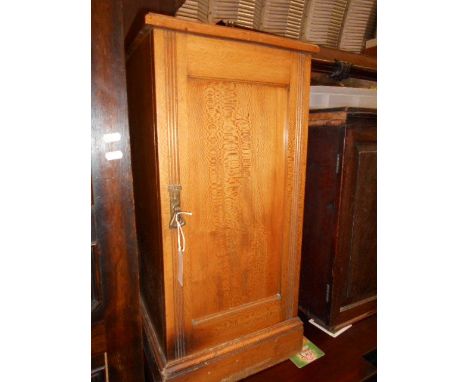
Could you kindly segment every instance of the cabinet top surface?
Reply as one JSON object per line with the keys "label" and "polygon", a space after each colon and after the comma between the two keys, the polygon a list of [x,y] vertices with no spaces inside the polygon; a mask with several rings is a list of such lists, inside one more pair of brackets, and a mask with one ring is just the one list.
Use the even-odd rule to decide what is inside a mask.
{"label": "cabinet top surface", "polygon": [[310,109],[309,112],[310,115],[327,113],[333,116],[333,113],[338,113],[343,112],[349,114],[375,114],[377,113],[377,109],[372,108],[356,107],[342,106],[344,107],[335,107],[319,109]]}
{"label": "cabinet top surface", "polygon": [[292,39],[259,32],[256,32],[244,29],[200,23],[201,22],[188,21],[153,13],[147,13],[144,18],[144,27],[167,29],[183,32],[215,37],[244,41],[277,47],[292,50],[310,53],[319,52],[320,48],[316,45]]}
{"label": "cabinet top surface", "polygon": [[358,117],[360,116],[364,117],[377,118],[377,110],[368,108],[348,107],[337,107],[339,108],[320,109],[310,110],[308,120],[309,126],[339,126],[345,124],[350,116],[354,116]]}

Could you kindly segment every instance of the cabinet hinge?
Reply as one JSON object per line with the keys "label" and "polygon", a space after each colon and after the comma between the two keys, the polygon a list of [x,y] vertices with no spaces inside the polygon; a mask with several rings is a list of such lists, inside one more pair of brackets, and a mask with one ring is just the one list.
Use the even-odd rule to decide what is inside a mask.
{"label": "cabinet hinge", "polygon": [[339,154],[337,154],[336,161],[336,173],[337,175],[340,171],[340,161],[341,155]]}
{"label": "cabinet hinge", "polygon": [[330,300],[330,284],[326,284],[326,295],[325,297],[327,304]]}

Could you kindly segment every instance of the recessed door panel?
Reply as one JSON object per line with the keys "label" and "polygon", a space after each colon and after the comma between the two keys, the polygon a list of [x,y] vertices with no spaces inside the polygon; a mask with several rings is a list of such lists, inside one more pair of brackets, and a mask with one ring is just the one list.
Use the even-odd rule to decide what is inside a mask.
{"label": "recessed door panel", "polygon": [[193,213],[186,231],[189,241],[192,302],[192,315],[196,319],[280,293],[281,228],[282,222],[277,212],[282,211],[285,170],[285,148],[283,130],[286,121],[287,99],[287,89],[283,88],[225,81],[190,80],[188,96],[190,129],[188,147],[184,160],[190,162],[190,171],[181,174],[182,189],[186,189],[183,202]]}
{"label": "recessed door panel", "polygon": [[364,120],[358,125],[350,125],[346,132],[346,146],[344,154],[343,173],[339,222],[339,238],[337,258],[334,272],[337,301],[334,311],[334,317],[340,322],[355,316],[369,311],[369,306],[375,306],[377,287],[376,277],[377,255],[377,182],[377,147],[375,122]]}
{"label": "recessed door panel", "polygon": [[187,218],[186,234],[187,240],[186,283],[190,284],[185,295],[189,302],[193,326],[194,343],[198,343],[198,336],[202,337],[204,344],[209,337],[217,341],[226,336],[238,337],[243,326],[248,326],[249,330],[268,326],[280,321],[282,238],[282,214],[284,203],[286,152],[284,129],[287,123],[288,89],[284,87],[219,80],[192,79],[188,80],[188,119],[190,123],[187,141],[180,144],[186,148],[183,161],[190,165],[190,169],[181,173],[181,184],[184,191],[182,204],[194,214]]}
{"label": "recessed door panel", "polygon": [[377,286],[376,278],[377,244],[376,240],[377,236],[376,228],[377,214],[377,184],[376,180],[377,170],[377,148],[375,143],[368,143],[366,144],[357,144],[355,148],[355,153],[357,161],[355,189],[354,194],[353,222],[352,227],[349,260],[350,264],[349,269],[348,280],[346,292],[346,296],[350,303],[375,295]]}

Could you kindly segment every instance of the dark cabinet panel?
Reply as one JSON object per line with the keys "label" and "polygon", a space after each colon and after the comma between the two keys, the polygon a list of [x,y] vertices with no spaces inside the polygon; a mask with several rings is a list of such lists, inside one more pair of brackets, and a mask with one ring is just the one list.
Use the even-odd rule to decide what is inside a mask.
{"label": "dark cabinet panel", "polygon": [[313,317],[332,329],[336,328],[375,312],[377,287],[376,272],[377,251],[376,238],[377,186],[376,180],[377,164],[376,111],[344,108],[311,113],[309,120],[309,138],[302,254],[300,294],[300,309],[305,315]]}
{"label": "dark cabinet panel", "polygon": [[91,209],[91,229],[92,227],[91,235],[91,303],[92,321],[94,322],[102,318],[103,299],[102,286],[102,273],[100,261],[99,251],[97,241],[95,226],[95,208],[93,202]]}
{"label": "dark cabinet panel", "polygon": [[354,303],[376,294],[376,253],[377,249],[376,240],[376,224],[369,224],[376,222],[376,209],[377,205],[376,194],[376,144],[356,144],[353,151],[355,169],[352,181],[352,187],[348,196],[351,200],[352,211],[346,211],[352,215],[352,224],[346,228],[351,230],[348,236],[350,237],[348,256],[348,272],[345,299],[346,304]]}
{"label": "dark cabinet panel", "polygon": [[[91,55],[92,161],[92,212],[91,253],[91,352],[92,358],[91,381],[143,381],[143,350],[138,300],[139,290],[138,256],[134,217],[133,197],[126,93],[122,4],[122,0],[92,0],[91,24],[92,34]],[[119,137],[116,141],[108,142],[105,137],[110,135]],[[109,156],[110,151],[121,155]]]}
{"label": "dark cabinet panel", "polygon": [[91,246],[91,308],[93,320],[99,319],[99,313],[101,312],[102,302],[102,295],[101,274],[101,270],[99,264],[99,259],[97,253],[98,253],[97,246],[93,245],[95,246]]}
{"label": "dark cabinet panel", "polygon": [[92,370],[91,377],[91,382],[106,382],[105,368],[100,368],[98,369]]}
{"label": "dark cabinet panel", "polygon": [[[306,192],[304,210],[304,217],[314,216],[314,219],[306,219],[303,229],[303,236],[302,251],[304,255],[319,251],[323,256],[303,256],[301,267],[301,272],[303,279],[300,285],[301,306],[305,306],[319,316],[328,319],[329,301],[327,294],[331,279],[331,261],[335,240],[333,229],[336,223],[336,201],[339,190],[339,182],[337,170],[343,139],[343,128],[331,126],[330,128],[321,128],[309,131],[308,158],[306,177]],[[319,268],[322,272],[316,272]]]}

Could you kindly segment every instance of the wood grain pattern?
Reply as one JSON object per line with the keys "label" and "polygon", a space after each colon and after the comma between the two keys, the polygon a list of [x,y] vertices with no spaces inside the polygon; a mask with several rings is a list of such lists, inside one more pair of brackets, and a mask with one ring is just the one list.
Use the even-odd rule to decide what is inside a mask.
{"label": "wood grain pattern", "polygon": [[138,147],[138,155],[132,155],[133,180],[135,200],[135,210],[138,238],[141,280],[140,291],[141,298],[146,302],[161,344],[166,349],[165,313],[166,305],[164,295],[164,278],[160,276],[164,270],[164,265],[161,229],[161,214],[158,157],[155,132],[151,129],[156,123],[154,84],[154,72],[153,39],[147,39],[134,53],[135,59],[127,63],[127,79],[129,106],[129,120],[130,126],[139,126],[131,130],[131,143],[133,147]]}
{"label": "wood grain pattern", "polygon": [[103,357],[103,355],[107,348],[106,343],[106,330],[104,320],[98,321],[93,321],[91,331],[91,341],[92,345],[91,350],[91,354],[92,358],[99,356]]}
{"label": "wood grain pattern", "polygon": [[[281,225],[281,220],[272,216],[276,210],[280,213],[281,200],[263,192],[268,189],[281,189],[285,174],[284,161],[284,147],[282,126],[286,120],[287,92],[284,88],[218,81],[191,80],[189,88],[189,119],[193,122],[189,141],[181,144],[185,149],[190,169],[183,188],[190,189],[197,188],[197,193],[187,193],[184,203],[194,214],[186,231],[187,236],[199,238],[191,242],[188,263],[192,289],[191,296],[193,317],[198,318],[280,293]],[[268,103],[275,106],[276,113],[267,114],[263,119],[253,118]],[[204,294],[204,299],[195,298]]]}
{"label": "wood grain pattern", "polygon": [[146,351],[150,381],[188,381],[213,382],[222,380],[231,381],[238,380],[288,358],[291,354],[291,349],[299,349],[302,343],[302,324],[298,318],[285,321],[265,329],[242,336],[214,347],[201,350],[197,352],[177,359],[166,361],[164,355],[160,353],[161,349],[147,313],[145,305],[143,303],[142,312],[146,342]]}
{"label": "wood grain pattern", "polygon": [[[291,50],[307,52],[311,53],[315,52],[319,52],[320,48],[316,45],[292,39],[277,36],[265,33],[254,32],[241,29],[227,27],[188,21],[174,18],[153,13],[147,13],[140,22],[140,32],[146,26],[174,30],[182,32],[232,40],[236,40],[281,48]],[[133,41],[138,40],[135,33],[131,39]],[[130,52],[133,48],[129,46]]]}
{"label": "wood grain pattern", "polygon": [[[284,243],[288,243],[289,249],[289,255],[288,270],[289,274],[288,281],[287,297],[284,299],[287,301],[285,318],[289,318],[295,316],[298,310],[298,290],[300,274],[300,268],[303,210],[303,204],[305,189],[305,176],[307,160],[306,158],[308,135],[307,122],[307,118],[309,87],[308,75],[311,63],[309,57],[301,53],[296,61],[295,72],[291,77],[291,87],[289,108],[290,126],[294,126],[293,134],[288,134],[288,163],[293,164],[288,173],[288,179],[292,179],[292,186],[290,195],[291,199],[290,210],[288,214],[290,221],[290,229],[289,244],[285,239]],[[290,111],[295,109],[295,113]]]}
{"label": "wood grain pattern", "polygon": [[355,146],[355,155],[357,159],[355,178],[353,222],[351,238],[348,273],[348,283],[346,289],[346,299],[348,304],[367,298],[369,294],[374,296],[377,287],[376,272],[377,267],[376,260],[377,245],[376,240],[377,235],[376,228],[376,224],[368,224],[377,221],[377,184],[376,180],[377,170],[377,148],[375,143],[357,143]]}
{"label": "wood grain pattern", "polygon": [[307,195],[305,203],[305,210],[300,295],[300,310],[305,314],[316,319],[330,328],[335,329],[375,313],[376,309],[376,152],[376,112],[368,109],[340,108],[311,113],[309,131],[310,137],[307,176]]}
{"label": "wood grain pattern", "polygon": [[[297,313],[297,292],[299,280],[300,245],[306,159],[308,91],[311,55],[273,46],[253,45],[250,36],[245,43],[233,35],[228,41],[184,32],[178,22],[170,31],[171,24],[157,25],[150,33],[146,33],[129,53],[128,74],[134,167],[138,228],[143,243],[151,236],[161,237],[160,245],[142,247],[141,258],[156,259],[163,264],[142,271],[142,304],[147,307],[145,346],[150,374],[158,367],[166,380],[177,363],[182,364],[179,378],[232,378],[239,378],[241,366],[251,372],[279,361],[300,348],[300,329],[297,321],[281,349],[273,350],[272,359],[256,360],[247,348],[236,349],[238,364],[223,364],[219,372],[209,368],[210,375],[187,366],[188,359],[201,363],[202,355],[210,358],[245,337],[254,343],[262,338],[276,343],[274,329],[292,321]],[[183,288],[177,280],[178,262],[177,231],[170,228],[171,213],[168,187],[175,184],[181,186],[181,209],[192,212],[183,228],[186,244],[183,265]],[[158,276],[163,279],[163,288],[143,286]],[[156,292],[163,295],[163,305],[153,308]],[[138,61],[147,61],[152,56],[154,73],[148,73],[150,64],[140,65]],[[268,63],[262,73],[257,70],[259,61]],[[151,172],[143,169],[148,160],[153,160]],[[164,323],[164,335],[158,334],[158,323]],[[235,67],[226,65],[227,57],[233,57]],[[146,218],[148,208],[158,219]],[[229,37],[221,31],[218,37]]]}
{"label": "wood grain pattern", "polygon": [[301,267],[301,279],[299,295],[300,310],[307,314],[312,314],[327,323],[329,318],[330,301],[327,301],[327,290],[332,284],[332,256],[336,238],[335,232],[336,222],[336,200],[338,200],[340,180],[336,170],[337,164],[337,155],[342,152],[344,133],[344,121],[341,121],[341,126],[335,126],[323,121],[340,121],[334,116],[330,116],[330,119],[324,120],[318,113],[314,113],[315,120],[309,122],[308,164],[306,174],[306,195],[304,205],[304,218]]}
{"label": "wood grain pattern", "polygon": [[91,304],[92,320],[94,321],[98,320],[102,318],[102,312],[104,307],[102,279],[99,253],[97,245],[92,245],[91,248]]}
{"label": "wood grain pattern", "polygon": [[171,219],[170,210],[169,188],[174,185],[180,186],[179,139],[179,131],[184,121],[185,110],[184,105],[181,101],[183,96],[181,83],[186,77],[185,71],[186,65],[182,58],[185,53],[178,42],[182,37],[177,36],[175,31],[159,30],[154,32],[154,54],[156,78],[156,94],[158,154],[160,177],[160,186],[162,217],[163,248],[165,256],[164,261],[165,283],[167,314],[167,348],[172,350],[168,358],[181,357],[186,353],[185,327],[183,307],[184,303],[184,292],[174,276],[178,270],[177,232],[169,227]]}
{"label": "wood grain pattern", "polygon": [[335,282],[333,290],[333,299],[331,307],[331,318],[337,326],[352,319],[353,315],[357,316],[364,315],[367,311],[375,312],[377,288],[376,278],[377,252],[376,220],[377,204],[376,173],[377,149],[376,115],[372,113],[358,115],[351,113],[348,120],[345,136],[346,143],[343,154],[343,169],[340,202],[337,226],[337,258],[333,273]]}
{"label": "wood grain pattern", "polygon": [[[138,301],[139,287],[137,247],[134,216],[132,181],[128,124],[122,20],[122,4],[120,0],[93,0],[91,13],[92,39],[91,51],[92,63],[91,67],[92,91],[92,181],[96,228],[95,244],[99,250],[104,308],[102,321],[93,322],[94,326],[103,324],[106,330],[93,330],[92,353],[105,351],[108,357],[108,365],[109,379],[113,381],[141,381],[143,377],[143,356]],[[111,146],[104,141],[103,134],[120,132],[121,140]],[[122,156],[121,160],[108,161],[104,154],[110,150],[121,150]]]}
{"label": "wood grain pattern", "polygon": [[[167,111],[166,115],[167,137],[168,144],[167,151],[169,168],[168,171],[168,193],[170,186],[180,186],[179,145],[179,123],[178,80],[177,59],[176,34],[172,31],[164,31],[166,68],[165,77],[166,103]],[[182,357],[185,353],[185,332],[184,328],[183,315],[184,298],[183,291],[179,283],[175,282],[173,284],[174,306],[175,348],[175,357]],[[174,229],[172,232],[172,265],[174,270],[178,271],[178,256],[176,243],[177,239]],[[172,217],[168,215],[168,221]]]}
{"label": "wood grain pattern", "polygon": [[321,112],[317,111],[309,114],[309,127],[316,127],[321,128],[319,127],[338,126],[343,126],[347,120],[347,112],[329,112],[325,111]]}
{"label": "wood grain pattern", "polygon": [[[258,45],[248,44],[243,42],[209,38],[205,36],[191,35],[187,35],[186,39],[187,53],[187,70],[190,77],[213,79],[217,80],[222,79],[230,80],[235,79],[237,82],[244,81],[250,84],[257,82],[264,85],[269,84],[287,87],[290,83],[292,61],[292,56],[290,51],[277,49],[270,47],[259,47]],[[269,64],[262,67],[262,70],[258,70],[258,62],[268,62]],[[240,50],[244,51],[243,55],[237,54]],[[205,64],[210,61],[210,65]],[[285,65],[289,62],[291,65]],[[225,64],[229,61],[229,65]]]}

